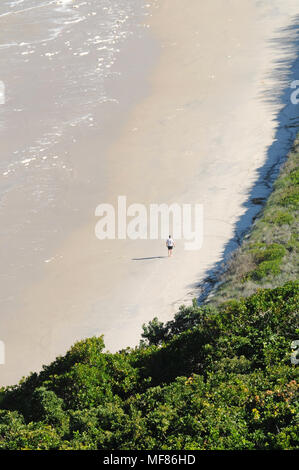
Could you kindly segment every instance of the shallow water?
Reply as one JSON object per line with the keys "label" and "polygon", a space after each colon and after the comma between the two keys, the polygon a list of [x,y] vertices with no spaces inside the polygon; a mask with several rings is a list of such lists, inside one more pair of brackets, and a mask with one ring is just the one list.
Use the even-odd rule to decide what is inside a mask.
{"label": "shallow water", "polygon": [[[95,122],[94,111],[99,105],[105,103],[105,111],[116,106],[118,99],[109,88],[109,83],[119,79],[121,71],[112,68],[119,55],[124,42],[133,35],[137,19],[142,13],[142,3],[135,0],[94,0],[78,2],[70,0],[48,1],[24,0],[0,2],[0,79],[4,82],[6,89],[6,104],[0,108],[1,136],[1,144],[7,152],[2,152],[0,164],[1,174],[7,178],[6,185],[11,187],[28,174],[27,168],[36,167],[47,170],[57,167],[64,169],[66,173],[72,170],[72,166],[65,154],[59,152],[57,146],[63,138],[74,140],[79,129],[101,127],[104,122]],[[37,197],[47,197],[48,186],[39,190]],[[141,27],[137,33],[142,35]],[[13,142],[10,134],[14,134]]]}
{"label": "shallow water", "polygon": [[[106,162],[105,149],[115,137],[120,123],[130,105],[143,93],[141,76],[147,73],[141,59],[140,73],[136,69],[132,80],[131,60],[128,56],[128,45],[134,43],[137,57],[147,40],[148,32],[143,22],[148,14],[148,9],[139,0],[40,1],[32,0],[2,1],[0,7],[0,80],[5,84],[5,104],[0,106],[0,133],[1,147],[0,170],[0,215],[2,222],[2,266],[6,268],[1,274],[5,286],[2,292],[6,293],[19,287],[12,280],[18,281],[21,285],[34,275],[28,268],[51,259],[51,248],[78,223],[82,223],[88,209],[93,210],[95,205],[85,204],[84,198],[101,195],[108,183],[104,176]],[[134,82],[139,78],[138,87]]]}

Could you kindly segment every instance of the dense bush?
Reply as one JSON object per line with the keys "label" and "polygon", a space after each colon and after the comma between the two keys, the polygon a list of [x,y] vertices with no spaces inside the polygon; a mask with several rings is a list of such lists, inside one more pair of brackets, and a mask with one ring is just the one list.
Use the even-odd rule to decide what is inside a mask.
{"label": "dense bush", "polygon": [[299,337],[298,320],[298,282],[289,282],[283,287],[259,291],[251,297],[225,303],[218,308],[198,307],[195,302],[192,307],[182,307],[173,320],[164,325],[156,319],[144,328],[143,339],[139,347],[112,354],[104,352],[103,338],[92,338],[76,343],[64,357],[59,357],[39,374],[32,374],[18,385],[1,390],[0,415],[0,449],[238,449],[295,449],[298,445],[298,368],[290,362],[291,342]]}

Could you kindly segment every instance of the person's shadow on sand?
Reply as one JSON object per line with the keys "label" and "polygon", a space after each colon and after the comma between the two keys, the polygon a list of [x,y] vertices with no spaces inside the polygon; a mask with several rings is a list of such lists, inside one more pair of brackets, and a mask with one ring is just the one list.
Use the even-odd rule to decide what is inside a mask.
{"label": "person's shadow on sand", "polygon": [[152,257],[136,258],[132,258],[132,260],[149,260],[156,259],[167,258],[167,256],[155,256],[157,257]]}

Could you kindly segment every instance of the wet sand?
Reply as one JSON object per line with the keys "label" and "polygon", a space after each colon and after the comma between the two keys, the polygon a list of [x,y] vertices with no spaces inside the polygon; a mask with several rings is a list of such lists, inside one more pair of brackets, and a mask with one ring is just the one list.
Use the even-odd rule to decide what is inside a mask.
{"label": "wet sand", "polygon": [[[17,308],[5,321],[5,341],[8,361],[1,372],[3,383],[12,383],[31,370],[36,370],[67,350],[74,341],[88,336],[104,334],[107,349],[113,351],[139,343],[142,324],[157,316],[162,320],[170,319],[182,302],[190,302],[197,294],[195,284],[203,279],[207,271],[221,258],[224,247],[233,234],[236,221],[245,211],[244,204],[257,175],[257,170],[264,162],[276,131],[279,106],[267,103],[262,94],[268,87],[267,78],[283,53],[269,44],[280,28],[289,24],[298,12],[296,1],[273,2],[229,1],[164,0],[151,2],[150,30],[160,45],[159,55],[149,76],[150,92],[131,110],[114,143],[107,150],[107,164],[98,177],[99,191],[89,193],[88,174],[92,167],[85,167],[86,175],[76,181],[77,198],[74,204],[86,211],[84,221],[55,248],[52,261],[45,265],[38,278],[26,285],[19,295]],[[144,240],[98,241],[94,233],[96,219],[94,212],[96,205],[105,202],[116,204],[117,195],[126,195],[129,203],[200,203],[204,205],[204,243],[200,251],[185,252],[182,241],[178,241],[173,258],[167,259],[164,241]],[[95,137],[84,150],[93,159],[99,143]],[[72,196],[75,188],[70,184]]]}

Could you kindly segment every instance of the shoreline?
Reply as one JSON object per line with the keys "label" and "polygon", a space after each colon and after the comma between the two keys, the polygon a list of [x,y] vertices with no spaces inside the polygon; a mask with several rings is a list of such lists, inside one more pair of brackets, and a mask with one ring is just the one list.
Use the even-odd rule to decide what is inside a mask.
{"label": "shoreline", "polygon": [[[158,64],[150,77],[151,93],[131,111],[117,141],[109,150],[109,157],[107,202],[113,202],[118,194],[127,194],[130,201],[144,203],[154,202],[203,203],[207,208],[205,222],[205,245],[199,253],[184,253],[178,243],[178,252],[169,265],[160,260],[133,263],[131,258],[160,255],[163,251],[161,242],[150,241],[146,244],[141,241],[120,243],[105,242],[100,246],[93,233],[95,221],[91,214],[89,224],[73,234],[57,252],[58,262],[49,264],[47,276],[34,284],[23,296],[23,314],[31,328],[29,334],[44,332],[34,352],[31,343],[25,361],[31,355],[36,364],[48,362],[66,350],[77,339],[104,333],[107,349],[115,350],[136,344],[140,336],[141,326],[158,314],[162,321],[168,320],[182,303],[189,303],[194,296],[195,283],[204,277],[205,272],[221,258],[223,247],[232,237],[236,220],[245,213],[243,205],[251,184],[256,180],[256,171],[265,159],[267,149],[274,140],[276,111],[260,102],[257,95],[265,89],[261,82],[277,54],[267,49],[266,41],[274,32],[278,23],[287,21],[279,18],[275,21],[246,1],[241,6],[234,2],[230,11],[218,1],[203,6],[190,1],[188,10],[181,11],[180,1],[163,1],[163,6],[152,17],[151,28],[160,41],[163,51]],[[198,22],[204,15],[213,20],[213,29],[207,21]],[[181,20],[182,26],[178,32],[177,25]],[[40,366],[26,366],[31,370]],[[36,355],[37,350],[44,355]]]}

